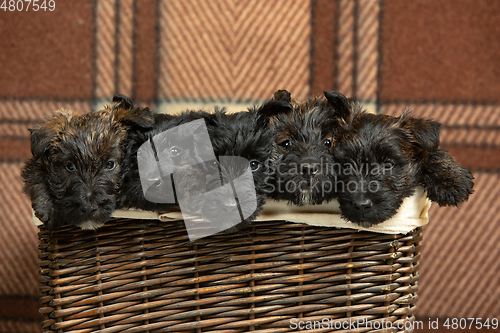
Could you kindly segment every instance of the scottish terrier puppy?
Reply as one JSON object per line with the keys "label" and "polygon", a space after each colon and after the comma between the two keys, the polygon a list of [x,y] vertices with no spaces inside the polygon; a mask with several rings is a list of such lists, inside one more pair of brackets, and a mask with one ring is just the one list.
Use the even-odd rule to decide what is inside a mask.
{"label": "scottish terrier puppy", "polygon": [[394,216],[405,198],[413,195],[416,187],[421,185],[427,192],[427,197],[441,206],[457,205],[468,200],[469,195],[473,193],[473,177],[471,173],[459,165],[443,148],[439,148],[439,123],[431,120],[413,117],[407,111],[399,117],[366,113],[353,109],[354,104],[344,103],[344,113],[353,112],[342,125],[342,129],[334,136],[332,151],[333,158],[337,167],[337,184],[339,188],[338,199],[343,217],[366,228],[382,222]]}
{"label": "scottish terrier puppy", "polygon": [[259,107],[251,109],[247,112],[240,112],[233,114],[217,111],[211,116],[212,125],[208,125],[215,154],[218,158],[219,178],[217,172],[211,174],[207,182],[207,187],[213,194],[205,201],[204,216],[210,220],[223,221],[233,215],[237,206],[242,223],[226,231],[231,232],[242,228],[255,218],[262,209],[267,195],[271,190],[268,182],[269,166],[268,160],[272,152],[273,142],[273,137],[269,127],[269,114],[288,112],[292,108],[288,102],[272,100]]}
{"label": "scottish terrier puppy", "polygon": [[279,200],[287,200],[296,205],[319,204],[326,202],[336,197],[334,179],[333,161],[330,151],[333,142],[333,138],[339,126],[340,119],[348,116],[341,113],[346,110],[339,105],[341,101],[338,93],[333,91],[324,91],[325,97],[313,97],[300,102],[291,99],[291,94],[284,90],[279,90],[274,95],[275,99],[290,103],[291,109],[282,111],[278,113],[270,114],[270,124],[274,138],[270,181],[273,188],[270,197]]}
{"label": "scottish terrier puppy", "polygon": [[115,209],[117,195],[121,185],[122,162],[125,154],[124,145],[130,131],[142,131],[152,128],[154,124],[153,114],[146,108],[135,108],[126,96],[116,95],[111,105],[105,106],[103,110],[82,115],[73,112],[63,111],[37,128],[31,130],[31,148],[32,156],[23,167],[21,175],[24,182],[24,191],[32,201],[32,207],[36,215],[48,229],[55,230],[66,225],[78,226],[83,229],[94,229],[103,225],[110,217]]}
{"label": "scottish terrier puppy", "polygon": [[[180,204],[184,214],[186,207],[182,205],[191,199],[196,200],[196,205],[190,205],[189,213],[193,215],[199,214],[206,220],[223,222],[238,207],[239,217],[248,222],[254,219],[262,208],[266,195],[267,160],[271,152],[272,136],[268,126],[268,114],[289,108],[289,104],[282,101],[272,100],[263,105],[244,112],[229,114],[218,108],[214,112],[194,111],[187,111],[175,116],[166,116],[161,120],[157,119],[156,127],[147,133],[138,135],[129,142],[127,157],[128,169],[124,174],[122,194],[120,200],[120,207],[159,211],[167,209],[173,204]],[[159,171],[149,177],[149,188],[158,199],[162,197],[159,193],[174,193],[175,199],[171,196],[163,203],[147,197],[148,192],[143,190],[144,180],[141,181],[139,170],[143,159],[140,148],[146,142],[150,142],[154,151],[149,158],[150,163],[154,165],[156,159]],[[210,138],[205,138],[202,131],[198,131],[200,120],[204,122]],[[167,130],[169,135],[163,135]],[[174,136],[172,130],[177,131]],[[144,179],[145,173],[141,172]]]}
{"label": "scottish terrier puppy", "polygon": [[[211,150],[209,137],[200,137],[201,120],[204,126],[203,116],[201,112],[186,112],[178,116],[163,114],[155,114],[155,127],[147,132],[134,132],[126,144],[125,166],[122,175],[122,186],[117,205],[118,208],[135,208],[152,211],[160,211],[165,210],[174,205],[178,204],[177,194],[193,196],[203,191],[201,185],[204,181],[200,172],[196,173],[196,168],[192,167],[203,163],[204,159],[203,153]],[[180,183],[184,185],[175,189],[174,178],[183,174],[186,179]],[[215,159],[212,152],[207,159]]]}

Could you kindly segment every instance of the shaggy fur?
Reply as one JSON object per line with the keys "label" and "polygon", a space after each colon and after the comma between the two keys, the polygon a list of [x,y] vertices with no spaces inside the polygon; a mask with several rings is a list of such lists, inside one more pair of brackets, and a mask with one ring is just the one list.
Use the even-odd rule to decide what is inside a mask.
{"label": "shaggy fur", "polygon": [[287,200],[295,205],[318,204],[329,201],[336,196],[334,189],[334,177],[333,162],[330,150],[334,136],[339,126],[339,119],[345,117],[341,103],[348,103],[344,96],[332,91],[325,91],[325,97],[313,97],[300,102],[291,99],[290,93],[281,89],[274,94],[275,99],[290,103],[291,108],[289,112],[270,114],[270,122],[274,137],[273,152],[271,157],[272,173],[270,180],[273,187],[270,197],[279,200]]}
{"label": "shaggy fur", "polygon": [[[218,166],[222,180],[222,184],[228,184],[224,190],[214,191],[219,196],[211,196],[206,200],[204,208],[205,218],[209,220],[223,220],[230,210],[234,210],[234,201],[227,202],[226,198],[236,196],[240,211],[240,216],[244,222],[240,225],[227,231],[233,231],[246,225],[255,218],[262,209],[265,202],[266,195],[269,190],[267,179],[269,167],[267,161],[272,151],[272,134],[268,127],[267,113],[276,112],[282,108],[288,108],[288,104],[275,101],[271,101],[259,108],[255,108],[247,112],[241,112],[234,114],[226,114],[222,112],[216,112],[212,117],[215,126],[210,126],[212,143],[216,155],[219,159]],[[217,189],[221,184],[218,177],[210,177],[206,183],[209,190]],[[253,178],[253,183],[248,183],[242,175],[249,169]],[[244,158],[240,160],[231,159],[227,164],[223,158],[227,156],[236,156]]]}
{"label": "shaggy fur", "polygon": [[[131,207],[156,211],[168,208],[171,205],[151,202],[144,197],[137,165],[137,150],[145,142],[165,131],[201,118],[206,123],[214,153],[219,159],[201,162],[196,152],[203,149],[194,146],[188,147],[180,142],[163,142],[160,147],[168,147],[164,150],[171,153],[173,147],[180,158],[179,147],[186,159],[180,162],[180,166],[170,178],[158,181],[159,186],[165,182],[171,184],[175,178],[175,189],[177,201],[188,199],[220,188],[223,184],[232,184],[224,190],[216,191],[204,197],[199,204],[200,209],[190,213],[201,214],[206,220],[224,220],[227,211],[234,210],[234,201],[226,202],[225,198],[233,198],[235,191],[240,207],[250,207],[248,200],[254,200],[249,193],[256,193],[257,206],[251,212],[240,210],[246,224],[255,218],[262,208],[266,195],[267,159],[271,152],[272,137],[268,127],[268,114],[284,108],[289,108],[288,103],[272,100],[260,107],[234,114],[228,114],[223,110],[216,109],[215,112],[188,111],[176,116],[166,116],[161,120],[157,118],[157,124],[153,130],[147,133],[138,135],[130,141],[127,151],[127,169],[124,173],[122,194],[118,205],[125,208]],[[253,178],[253,188],[246,188],[239,178],[250,167]],[[227,164],[220,160],[220,156],[236,156],[244,158],[241,162]],[[160,168],[162,164],[161,157],[164,153],[157,150],[156,153]],[[188,138],[191,132],[187,132],[178,138]],[[183,141],[193,143],[192,138]],[[227,189],[231,188],[231,193],[226,193]]]}
{"label": "shaggy fur", "polygon": [[[175,204],[169,201],[172,198],[164,198],[163,193],[172,190],[173,178],[165,172],[161,172],[162,166],[160,159],[168,158],[171,153],[176,153],[181,147],[185,148],[178,156],[180,164],[193,163],[193,158],[185,146],[183,142],[190,133],[179,133],[178,140],[173,140],[176,142],[161,142],[157,147],[169,147],[163,151],[156,151],[153,138],[165,131],[194,120],[202,118],[202,116],[194,113],[185,113],[179,116],[175,116],[164,114],[158,114],[154,115],[155,121],[155,127],[147,132],[137,132],[132,134],[126,148],[126,154],[124,160],[124,170],[122,174],[122,186],[120,195],[117,203],[117,207],[122,208],[134,208],[153,211],[162,211]],[[144,173],[154,185],[148,188],[147,198],[155,198],[154,201],[147,200],[144,193],[139,172],[138,151],[143,144],[151,145],[153,149],[145,149],[144,152],[152,152],[153,156],[141,156],[140,160],[147,162],[150,161],[156,161],[158,170],[160,170],[160,177],[158,177],[158,172]],[[192,140],[187,140],[188,144]],[[154,171],[153,167],[150,171]]]}
{"label": "shaggy fur", "polygon": [[32,201],[32,207],[36,215],[48,229],[55,230],[66,225],[78,226],[84,229],[94,229],[104,224],[115,210],[116,198],[121,185],[122,162],[125,152],[123,147],[130,131],[139,131],[152,128],[154,124],[153,116],[148,108],[134,108],[129,99],[123,96],[115,96],[111,105],[107,105],[103,110],[82,115],[73,112],[63,111],[37,128],[31,130],[31,150],[33,155],[22,169],[23,189]]}
{"label": "shaggy fur", "polygon": [[[439,123],[431,120],[412,117],[407,111],[398,117],[365,113],[354,109],[339,132],[335,135],[332,149],[334,161],[338,167],[337,178],[338,199],[343,216],[348,220],[365,227],[380,223],[395,215],[404,199],[412,195],[417,186],[422,186],[427,192],[428,198],[442,206],[455,205],[468,200],[469,195],[473,193],[473,177],[471,173],[456,163],[446,150],[439,148]],[[352,109],[352,104],[345,106]]]}

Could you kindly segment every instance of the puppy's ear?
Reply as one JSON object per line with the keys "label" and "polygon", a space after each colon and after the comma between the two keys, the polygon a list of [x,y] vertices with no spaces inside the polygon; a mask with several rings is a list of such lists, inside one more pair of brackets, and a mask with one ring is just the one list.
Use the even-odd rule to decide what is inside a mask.
{"label": "puppy's ear", "polygon": [[469,195],[473,193],[473,177],[470,171],[459,165],[446,150],[440,148],[436,151],[431,153],[428,159],[421,165],[422,178],[422,182],[427,193],[428,198],[442,206],[455,206],[468,200]]}
{"label": "puppy's ear", "polygon": [[400,117],[399,122],[400,126],[408,132],[414,139],[416,144],[426,151],[435,151],[438,149],[440,138],[440,125],[438,122],[426,119],[420,118],[416,118],[409,116],[409,111],[405,111],[405,113]]}
{"label": "puppy's ear", "polygon": [[286,90],[279,90],[275,92],[272,99],[284,101],[290,103],[291,101],[291,93]]}
{"label": "puppy's ear", "polygon": [[270,100],[264,104],[260,107],[257,110],[259,114],[268,118],[282,113],[288,113],[292,111],[293,109],[292,105],[289,102],[281,100]]}
{"label": "puppy's ear", "polygon": [[113,96],[112,102],[118,104],[119,104],[123,107],[128,109],[132,109],[134,107],[133,103],[129,97],[119,94],[117,94]]}
{"label": "puppy's ear", "polygon": [[293,110],[292,104],[286,101],[272,99],[267,102],[258,108],[256,110],[258,118],[258,125],[267,125],[271,117],[287,113],[294,111]]}
{"label": "puppy's ear", "polygon": [[425,189],[430,200],[435,202],[442,206],[455,206],[468,200],[469,195],[473,193],[473,177],[470,171],[460,166],[446,150],[439,147],[439,131],[440,125],[438,122],[426,119],[410,117],[409,112],[406,111],[398,120],[402,129],[407,133],[412,144],[418,146],[419,150],[416,160],[420,165],[421,182]]}
{"label": "puppy's ear", "polygon": [[129,126],[133,128],[137,128],[150,129],[154,127],[155,123],[154,117],[152,113],[148,107],[142,108],[136,108],[128,109],[119,107],[113,110],[115,120],[120,123],[124,125]]}
{"label": "puppy's ear", "polygon": [[42,127],[34,129],[29,129],[31,133],[31,152],[33,156],[37,159],[47,151],[53,141],[56,133],[47,128]]}
{"label": "puppy's ear", "polygon": [[324,91],[324,95],[331,106],[332,106],[336,113],[336,117],[342,119],[347,120],[351,113],[351,102],[344,95],[339,92],[335,91]]}
{"label": "puppy's ear", "polygon": [[58,115],[53,118],[48,120],[39,127],[30,129],[29,130],[31,134],[31,149],[32,155],[36,158],[38,158],[45,153],[52,143],[59,139],[60,134],[65,132],[65,128],[73,116],[73,112],[68,111],[64,110],[60,110]]}

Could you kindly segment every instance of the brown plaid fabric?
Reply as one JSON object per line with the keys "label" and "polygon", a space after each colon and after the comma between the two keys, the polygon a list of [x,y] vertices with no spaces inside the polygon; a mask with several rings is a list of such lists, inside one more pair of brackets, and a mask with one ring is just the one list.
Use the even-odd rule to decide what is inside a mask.
{"label": "brown plaid fabric", "polygon": [[0,12],[0,180],[2,187],[0,196],[0,332],[41,332],[38,313],[37,228],[32,224],[30,205],[21,192],[20,166],[30,154],[28,129],[58,109],[65,108],[86,112],[97,108],[118,92],[156,110],[170,112],[187,107],[230,104],[238,108],[269,98],[276,89],[288,89],[296,99],[333,89],[358,99],[377,112],[398,115],[408,106],[415,114],[436,119],[442,123],[442,144],[465,166],[472,170],[476,178],[475,193],[469,202],[458,208],[431,208],[429,225],[425,228],[417,315],[420,319],[464,317],[500,318],[500,247],[499,208],[500,188],[500,66],[498,60],[500,45],[500,2],[495,0],[293,0],[86,0],[82,1],[56,1],[56,11]]}

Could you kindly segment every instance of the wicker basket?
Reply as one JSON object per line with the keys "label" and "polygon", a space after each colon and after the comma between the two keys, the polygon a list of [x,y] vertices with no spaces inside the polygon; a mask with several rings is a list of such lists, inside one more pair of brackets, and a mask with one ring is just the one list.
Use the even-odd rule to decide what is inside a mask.
{"label": "wicker basket", "polygon": [[[113,219],[96,232],[69,228],[50,233],[41,225],[39,234],[40,244],[41,303],[42,325],[45,331],[64,332],[249,332],[293,332],[303,328],[310,332],[328,332],[349,329],[360,333],[388,327],[387,332],[406,331],[414,320],[422,231],[420,227],[406,235],[389,235],[357,230],[322,227],[279,221],[256,222],[241,234],[232,235],[221,233],[200,240],[195,244],[189,243],[183,221],[166,222],[130,219]],[[369,321],[365,328],[361,320]]]}

